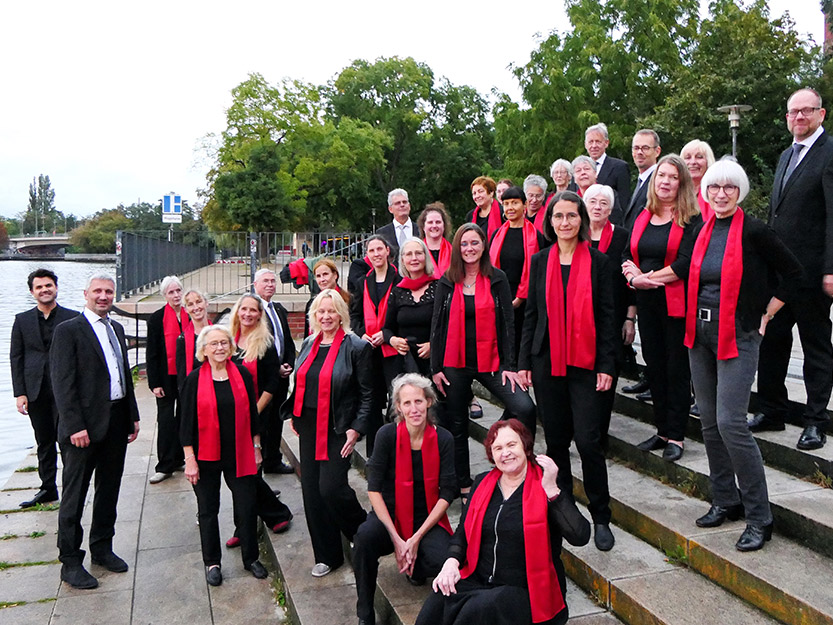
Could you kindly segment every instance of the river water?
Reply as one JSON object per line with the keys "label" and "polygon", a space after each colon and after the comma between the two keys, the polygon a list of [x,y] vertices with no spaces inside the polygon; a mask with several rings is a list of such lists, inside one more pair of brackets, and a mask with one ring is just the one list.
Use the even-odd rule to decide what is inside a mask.
{"label": "river water", "polygon": [[58,302],[66,307],[81,311],[84,305],[83,290],[89,277],[96,273],[105,273],[115,276],[115,263],[83,263],[59,261],[2,261],[0,265],[0,359],[0,488],[20,464],[35,442],[29,418],[17,412],[12,389],[9,359],[10,337],[15,314],[34,306],[35,302],[28,291],[27,277],[30,272],[40,267],[48,268],[56,273],[59,279]]}

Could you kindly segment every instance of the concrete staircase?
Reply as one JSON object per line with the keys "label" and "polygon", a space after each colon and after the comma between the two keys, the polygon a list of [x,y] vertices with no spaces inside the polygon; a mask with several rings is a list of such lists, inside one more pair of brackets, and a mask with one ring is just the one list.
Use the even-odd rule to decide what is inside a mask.
{"label": "concrete staircase", "polygon": [[[578,549],[565,543],[562,557],[569,577],[568,598],[572,622],[577,624],[686,625],[722,624],[753,625],[783,622],[792,625],[833,624],[833,491],[821,484],[833,466],[833,450],[802,452],[794,448],[801,429],[788,425],[784,432],[757,435],[767,466],[767,477],[775,520],[775,535],[762,551],[743,554],[733,548],[745,522],[729,522],[716,529],[700,529],[693,522],[708,509],[708,467],[697,418],[691,418],[685,454],[679,463],[664,463],[659,452],[644,453],[635,446],[653,433],[650,406],[619,393],[610,429],[609,475],[616,546],[608,553],[599,552],[592,544]],[[283,499],[297,515],[291,532],[271,537],[272,556],[292,619],[301,625],[355,623],[355,582],[349,564],[319,580],[308,573],[313,563],[300,495],[300,485],[296,480],[282,479]],[[412,625],[430,587],[413,588],[396,572],[393,557],[382,559],[376,597],[377,623],[389,625]],[[484,418],[470,422],[470,449],[473,474],[489,469],[481,443],[489,426],[500,417],[502,409],[483,398]],[[363,474],[364,443],[360,443],[350,480],[361,501],[369,508]],[[586,503],[581,477],[581,461],[573,451],[574,488],[578,501]],[[294,460],[298,442],[287,427],[284,440],[288,458]],[[459,517],[460,504],[456,500],[449,510],[453,527]],[[543,451],[543,434],[539,425],[535,450]],[[815,475],[818,483],[802,479]]]}

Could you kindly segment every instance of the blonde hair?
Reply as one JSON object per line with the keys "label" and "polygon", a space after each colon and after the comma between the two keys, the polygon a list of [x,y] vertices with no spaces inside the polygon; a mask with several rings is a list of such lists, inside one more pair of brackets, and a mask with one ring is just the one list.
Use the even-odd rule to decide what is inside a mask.
{"label": "blonde hair", "polygon": [[327,298],[331,299],[334,307],[341,320],[341,325],[345,332],[350,332],[350,316],[348,307],[338,292],[333,289],[325,289],[318,294],[313,301],[310,307],[308,318],[311,334],[315,335],[321,331],[321,327],[317,319],[316,314],[320,306],[323,299]]}
{"label": "blonde hair", "polygon": [[407,240],[403,243],[399,251],[399,270],[402,275],[408,278],[412,278],[408,269],[403,261],[403,256],[405,248],[408,244],[417,244],[423,251],[425,259],[425,264],[424,271],[426,275],[434,275],[435,267],[432,256],[425,242],[421,239],[417,238]]}
{"label": "blonde hair", "polygon": [[655,215],[659,214],[661,207],[655,191],[656,182],[659,169],[662,165],[667,164],[674,166],[677,170],[679,181],[677,196],[672,214],[673,221],[680,227],[685,227],[695,215],[699,214],[699,206],[696,193],[690,173],[682,158],[676,154],[669,154],[660,159],[650,181],[648,192],[646,208],[650,213]]}
{"label": "blonde hair", "polygon": [[259,322],[251,332],[246,336],[246,348],[243,353],[245,361],[254,361],[263,357],[268,349],[273,344],[273,339],[268,327],[265,312],[265,307],[262,298],[255,294],[245,294],[238,299],[231,311],[230,316],[230,331],[233,337],[242,331],[238,313],[243,301],[248,298],[255,301],[260,312],[260,318]]}
{"label": "blonde hair", "polygon": [[236,350],[236,344],[230,329],[226,326],[222,325],[206,325],[200,332],[196,340],[195,351],[196,358],[201,362],[204,362],[205,358],[205,347],[207,340],[207,335],[213,331],[220,331],[226,336],[230,344],[230,354]]}

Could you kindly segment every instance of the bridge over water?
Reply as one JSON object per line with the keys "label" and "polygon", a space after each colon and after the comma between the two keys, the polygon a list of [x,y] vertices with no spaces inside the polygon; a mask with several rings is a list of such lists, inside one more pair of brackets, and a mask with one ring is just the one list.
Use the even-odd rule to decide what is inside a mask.
{"label": "bridge over water", "polygon": [[69,234],[44,234],[42,235],[27,235],[10,237],[10,250],[20,254],[33,255],[58,254],[64,249],[69,246]]}

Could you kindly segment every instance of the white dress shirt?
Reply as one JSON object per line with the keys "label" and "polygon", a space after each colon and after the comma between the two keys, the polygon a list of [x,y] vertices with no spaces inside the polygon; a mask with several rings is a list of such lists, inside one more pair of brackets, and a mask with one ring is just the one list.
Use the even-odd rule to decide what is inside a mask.
{"label": "white dress shirt", "polygon": [[122,354],[115,354],[107,333],[107,327],[103,318],[85,306],[83,313],[95,333],[104,354],[110,380],[110,399],[113,401],[121,399],[125,396],[125,392],[121,385],[120,378],[118,360],[122,358]]}

